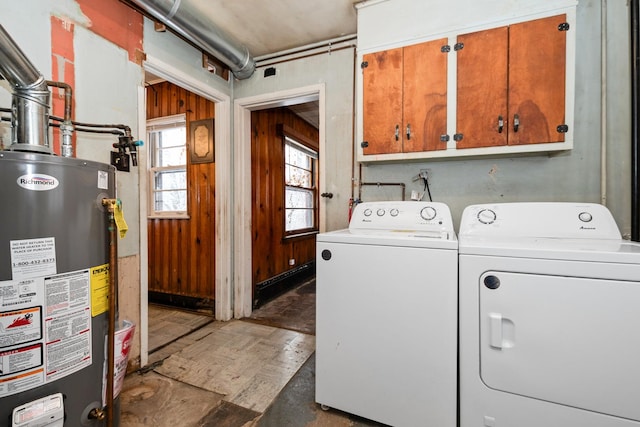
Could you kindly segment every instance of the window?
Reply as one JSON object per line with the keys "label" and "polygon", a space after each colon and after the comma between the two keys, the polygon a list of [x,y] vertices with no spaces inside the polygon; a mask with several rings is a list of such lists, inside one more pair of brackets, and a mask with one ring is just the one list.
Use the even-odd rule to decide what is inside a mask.
{"label": "window", "polygon": [[147,121],[149,153],[149,184],[150,191],[149,210],[150,216],[177,217],[187,217],[187,186],[186,163],[186,123],[184,114],[164,117]]}
{"label": "window", "polygon": [[317,230],[317,162],[318,157],[317,152],[290,136],[285,134],[284,138],[285,194],[285,235],[290,235]]}

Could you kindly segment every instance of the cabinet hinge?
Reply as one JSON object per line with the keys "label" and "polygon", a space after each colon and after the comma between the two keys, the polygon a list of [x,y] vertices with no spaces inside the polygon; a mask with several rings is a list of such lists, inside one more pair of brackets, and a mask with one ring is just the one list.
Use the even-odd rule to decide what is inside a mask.
{"label": "cabinet hinge", "polygon": [[368,67],[368,63],[367,61],[363,61],[361,64],[361,69],[367,68]]}
{"label": "cabinet hinge", "polygon": [[448,134],[442,134],[444,135],[440,135],[440,141],[443,142],[448,142],[450,138]]}
{"label": "cabinet hinge", "polygon": [[459,42],[454,45],[454,50],[457,51],[462,50],[464,47],[464,43]]}
{"label": "cabinet hinge", "polygon": [[568,125],[564,124],[562,124],[557,126],[557,132],[560,133],[565,133],[569,131]]}
{"label": "cabinet hinge", "polygon": [[368,141],[362,141],[361,143],[361,147],[363,148],[367,148],[369,145]]}
{"label": "cabinet hinge", "polygon": [[570,24],[566,22],[565,22],[558,25],[558,30],[561,31],[568,31],[570,28]]}
{"label": "cabinet hinge", "polygon": [[451,51],[451,49],[450,45],[443,45],[441,48],[441,52],[443,53],[447,53]]}
{"label": "cabinet hinge", "polygon": [[463,134],[461,133],[457,133],[459,134],[454,134],[453,140],[454,139],[457,143],[457,141],[461,141],[463,138]]}

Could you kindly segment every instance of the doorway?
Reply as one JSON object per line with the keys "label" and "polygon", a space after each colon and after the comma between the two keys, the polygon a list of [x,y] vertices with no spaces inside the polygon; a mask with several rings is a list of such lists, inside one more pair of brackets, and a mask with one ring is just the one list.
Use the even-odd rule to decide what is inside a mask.
{"label": "doorway", "polygon": [[[230,96],[208,85],[177,68],[148,54],[144,66],[145,72],[151,73],[158,78],[171,83],[214,104],[213,108],[214,162],[212,175],[216,186],[213,196],[213,207],[210,227],[215,236],[212,244],[214,253],[232,253],[231,235],[229,223],[232,212],[231,199],[231,151],[229,143],[230,127]],[[148,319],[149,313],[147,296],[149,288],[149,246],[148,241],[149,235],[147,227],[140,227],[140,290],[141,294],[140,305],[141,366],[145,366],[148,361],[149,341],[148,337],[149,329]],[[215,256],[213,262],[214,304],[215,318],[219,320],[229,320],[232,316],[231,289],[231,258]],[[150,194],[148,174],[143,172],[140,176],[140,224],[148,224],[148,207],[146,202]],[[139,158],[139,167],[142,172],[147,170],[148,147],[142,146]],[[146,116],[144,108],[140,108],[139,131],[140,135],[146,135]],[[146,105],[145,90],[141,86],[138,97],[140,106]]]}
{"label": "doorway", "polygon": [[[252,195],[252,112],[256,111],[302,104],[310,102],[317,102],[318,110],[318,151],[320,160],[324,157],[325,141],[325,88],[324,84],[304,87],[235,100],[234,109],[235,126],[234,141],[234,198],[235,214],[234,228],[235,243],[234,256],[235,262],[234,267],[234,318],[250,317],[253,307],[253,252],[252,215],[253,200]],[[325,231],[325,212],[326,206],[320,200],[318,208],[318,231]],[[325,166],[320,161],[318,171],[318,178],[320,183],[324,182]]]}

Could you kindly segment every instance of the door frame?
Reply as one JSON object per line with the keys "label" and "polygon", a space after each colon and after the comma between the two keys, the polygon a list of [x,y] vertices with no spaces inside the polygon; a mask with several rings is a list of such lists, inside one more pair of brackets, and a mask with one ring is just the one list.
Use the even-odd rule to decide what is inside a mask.
{"label": "door frame", "polygon": [[[323,160],[325,156],[325,84],[307,86],[238,99],[234,100],[234,137],[233,141],[234,169],[233,214],[234,221],[233,226],[235,244],[233,254],[234,262],[234,297],[233,309],[235,318],[247,317],[251,315],[253,302],[252,297],[253,278],[252,273],[252,210],[251,135],[251,111],[280,107],[318,100],[319,104],[319,180],[321,187],[325,181],[326,171]],[[319,229],[322,233],[326,228],[326,205],[320,201],[319,212]]]}
{"label": "door frame", "polygon": [[[215,119],[214,124],[216,165],[215,172],[216,189],[215,194],[215,254],[232,253],[231,214],[232,151],[230,141],[231,132],[230,119],[231,97],[168,63],[148,54],[143,64],[144,69],[166,80],[215,103]],[[148,177],[147,171],[147,148],[143,145],[139,158],[139,171],[140,209],[140,330],[141,343],[140,358],[141,367],[148,363],[148,248],[147,215]],[[216,256],[215,263],[215,320],[230,320],[233,314],[232,305],[232,261],[230,257]],[[145,90],[141,85],[138,96],[139,112],[138,123],[139,135],[146,135],[146,113]]]}

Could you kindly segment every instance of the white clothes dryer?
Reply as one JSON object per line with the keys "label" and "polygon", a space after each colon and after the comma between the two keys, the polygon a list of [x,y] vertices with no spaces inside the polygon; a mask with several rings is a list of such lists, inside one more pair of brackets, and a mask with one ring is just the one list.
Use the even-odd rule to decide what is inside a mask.
{"label": "white clothes dryer", "polygon": [[457,394],[457,241],[448,207],[441,203],[408,201],[362,203],[356,207],[348,229],[317,235],[316,312],[316,403],[391,425],[412,427],[421,426],[455,427]]}
{"label": "white clothes dryer", "polygon": [[640,244],[622,240],[611,213],[602,205],[575,203],[506,203],[502,204],[469,206],[463,212],[459,236],[459,283],[460,427],[640,427]]}

